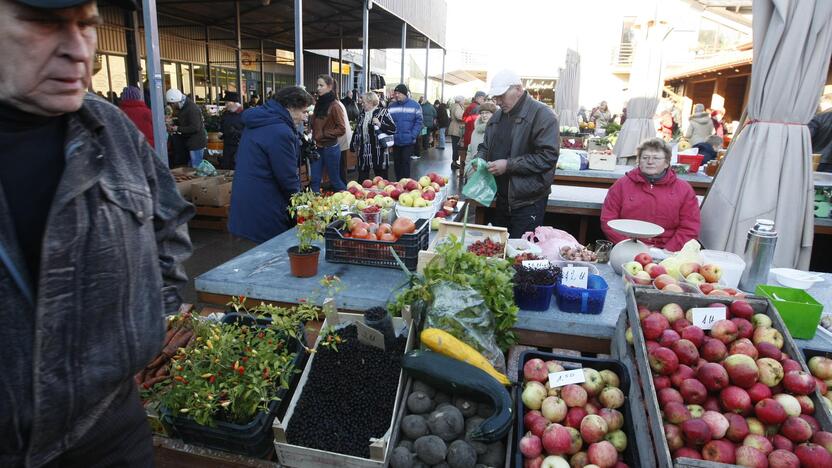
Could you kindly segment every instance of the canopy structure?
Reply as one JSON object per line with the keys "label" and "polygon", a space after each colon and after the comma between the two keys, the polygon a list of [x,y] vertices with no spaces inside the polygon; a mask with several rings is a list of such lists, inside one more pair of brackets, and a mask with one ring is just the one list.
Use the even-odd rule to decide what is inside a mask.
{"label": "canopy structure", "polygon": [[563,126],[578,127],[577,115],[579,95],[580,75],[580,57],[577,51],[568,48],[566,58],[566,66],[561,71],[557,84],[556,92],[555,109],[559,117],[559,125]]}
{"label": "canopy structure", "polygon": [[832,52],[832,2],[825,0],[804,0],[787,2],[778,0],[755,0],[753,7],[754,55],[746,127],[739,132],[702,206],[702,229],[700,238],[707,248],[743,254],[747,233],[758,218],[774,220],[779,235],[774,258],[774,266],[808,269],[813,239],[813,187],[810,134],[806,125],[812,118],[825,82]]}
{"label": "canopy structure", "polygon": [[641,23],[637,29],[635,52],[629,86],[629,100],[627,104],[627,119],[622,127],[613,151],[617,157],[626,157],[635,154],[636,148],[644,139],[656,136],[656,127],[653,119],[660,99],[663,84],[662,75],[664,56],[665,40],[672,29],[665,21],[649,20]]}

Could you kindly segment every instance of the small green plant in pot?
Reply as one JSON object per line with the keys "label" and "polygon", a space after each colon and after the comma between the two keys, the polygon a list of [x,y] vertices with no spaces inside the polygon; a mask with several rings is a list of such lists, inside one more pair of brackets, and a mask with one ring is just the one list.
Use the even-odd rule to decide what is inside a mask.
{"label": "small green plant in pot", "polygon": [[339,208],[329,197],[324,197],[317,193],[307,190],[292,195],[288,212],[297,219],[296,233],[298,240],[298,245],[291,247],[287,250],[290,260],[290,267],[293,275],[299,277],[311,277],[317,274],[320,247],[313,245],[313,242],[322,240],[327,226],[340,217]]}

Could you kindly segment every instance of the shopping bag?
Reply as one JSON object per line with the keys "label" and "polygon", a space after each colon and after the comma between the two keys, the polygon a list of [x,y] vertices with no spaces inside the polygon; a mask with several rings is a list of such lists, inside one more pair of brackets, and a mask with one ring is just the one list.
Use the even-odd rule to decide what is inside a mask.
{"label": "shopping bag", "polygon": [[560,249],[564,246],[576,247],[581,245],[572,235],[564,231],[548,226],[539,226],[532,232],[526,232],[521,238],[539,247],[542,252],[541,256],[553,261],[559,261],[563,260],[560,255]]}
{"label": "shopping bag", "polygon": [[470,163],[475,172],[468,177],[468,181],[465,185],[462,190],[463,195],[467,198],[475,201],[486,207],[490,206],[493,201],[497,191],[497,187],[495,178],[488,170],[486,161],[480,158],[476,158]]}

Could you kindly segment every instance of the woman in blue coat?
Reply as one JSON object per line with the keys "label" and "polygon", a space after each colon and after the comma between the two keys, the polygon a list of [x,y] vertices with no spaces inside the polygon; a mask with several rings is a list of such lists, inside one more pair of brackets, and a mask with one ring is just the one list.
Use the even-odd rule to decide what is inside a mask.
{"label": "woman in blue coat", "polygon": [[301,87],[288,87],[280,90],[263,105],[246,110],[242,116],[244,127],[238,150],[229,217],[229,231],[235,235],[261,244],[289,229],[290,223],[287,209],[290,197],[300,189],[298,170],[300,137],[296,129],[304,121],[307,109],[313,102],[312,97]]}

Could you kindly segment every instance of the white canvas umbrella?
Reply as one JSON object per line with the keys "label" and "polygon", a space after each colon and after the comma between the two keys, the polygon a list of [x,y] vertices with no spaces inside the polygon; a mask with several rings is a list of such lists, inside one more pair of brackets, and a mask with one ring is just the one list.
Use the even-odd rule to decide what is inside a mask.
{"label": "white canvas umbrella", "polygon": [[634,155],[637,147],[643,140],[656,136],[656,126],[654,122],[654,117],[660,98],[663,84],[662,75],[664,52],[664,42],[671,29],[665,22],[650,20],[641,24],[636,36],[634,60],[631,71],[629,85],[629,100],[627,104],[627,119],[621,129],[613,151],[616,156],[623,157]]}
{"label": "white canvas umbrella", "polygon": [[774,258],[774,266],[808,269],[813,238],[813,185],[810,135],[806,125],[812,118],[825,82],[832,52],[832,0],[755,0],[753,7],[754,56],[747,112],[747,125],[737,136],[703,204],[701,211],[702,226],[700,238],[707,248],[743,254],[748,231],[758,218],[773,219],[779,235]]}
{"label": "white canvas umbrella", "polygon": [[558,82],[556,86],[556,111],[559,116],[559,125],[563,126],[578,127],[577,114],[580,78],[580,58],[577,52],[568,48],[566,58],[566,67],[561,69]]}

